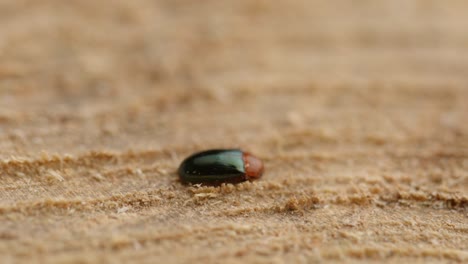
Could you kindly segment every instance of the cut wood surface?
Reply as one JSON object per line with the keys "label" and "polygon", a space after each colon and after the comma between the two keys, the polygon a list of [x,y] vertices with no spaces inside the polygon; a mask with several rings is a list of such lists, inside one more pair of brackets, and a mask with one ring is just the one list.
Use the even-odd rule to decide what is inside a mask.
{"label": "cut wood surface", "polygon": [[[171,0],[162,1],[20,0],[0,2],[0,262],[89,263],[145,262],[150,263],[268,263],[363,262],[414,263],[468,261],[468,2],[460,0],[331,1]],[[241,148],[263,159],[267,171],[259,181],[215,187],[182,185],[175,171],[183,159],[194,152],[213,148]]]}

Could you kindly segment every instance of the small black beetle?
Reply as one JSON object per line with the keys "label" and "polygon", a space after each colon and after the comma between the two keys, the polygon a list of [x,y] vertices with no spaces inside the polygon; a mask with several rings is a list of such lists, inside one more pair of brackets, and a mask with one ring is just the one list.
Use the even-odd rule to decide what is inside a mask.
{"label": "small black beetle", "polygon": [[254,180],[259,178],[262,176],[264,169],[263,162],[259,159],[247,152],[244,152],[239,149],[215,149],[201,152],[194,154],[183,161],[178,169],[178,173],[182,182],[185,183],[197,184],[218,185],[224,183],[237,183],[249,180]]}

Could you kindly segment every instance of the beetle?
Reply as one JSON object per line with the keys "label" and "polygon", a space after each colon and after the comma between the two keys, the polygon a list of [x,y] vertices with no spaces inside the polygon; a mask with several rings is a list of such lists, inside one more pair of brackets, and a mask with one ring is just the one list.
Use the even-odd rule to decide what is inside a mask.
{"label": "beetle", "polygon": [[245,152],[239,149],[213,149],[195,153],[184,160],[179,167],[178,172],[180,179],[183,183],[213,185],[219,185],[223,183],[238,183],[249,180],[250,181],[255,180],[261,177],[264,171],[264,166],[261,160],[248,152]]}

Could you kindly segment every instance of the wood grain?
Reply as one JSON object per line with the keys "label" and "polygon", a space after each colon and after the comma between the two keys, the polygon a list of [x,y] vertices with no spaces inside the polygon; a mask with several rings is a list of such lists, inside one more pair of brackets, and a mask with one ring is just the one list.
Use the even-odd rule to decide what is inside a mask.
{"label": "wood grain", "polygon": [[[467,2],[459,0],[334,1],[213,1],[162,1],[21,0],[0,2],[0,212],[0,262],[89,263],[199,263],[261,263],[372,262],[401,263],[460,262],[468,261],[468,59]],[[240,147],[264,159],[266,171],[261,181],[216,187],[183,186],[175,172],[180,162],[191,153],[205,149]]]}

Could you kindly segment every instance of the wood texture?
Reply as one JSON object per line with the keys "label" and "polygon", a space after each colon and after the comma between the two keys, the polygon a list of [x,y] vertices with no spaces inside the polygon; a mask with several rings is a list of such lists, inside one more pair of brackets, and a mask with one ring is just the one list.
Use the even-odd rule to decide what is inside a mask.
{"label": "wood texture", "polygon": [[[468,59],[467,2],[426,0],[366,1],[258,1],[173,1],[16,0],[0,2],[0,261],[63,263],[143,262],[150,263],[309,263],[326,261],[408,263],[468,261]],[[264,159],[266,171],[261,181],[217,187],[184,186],[177,181],[176,169],[186,156],[203,149],[240,147]]]}

